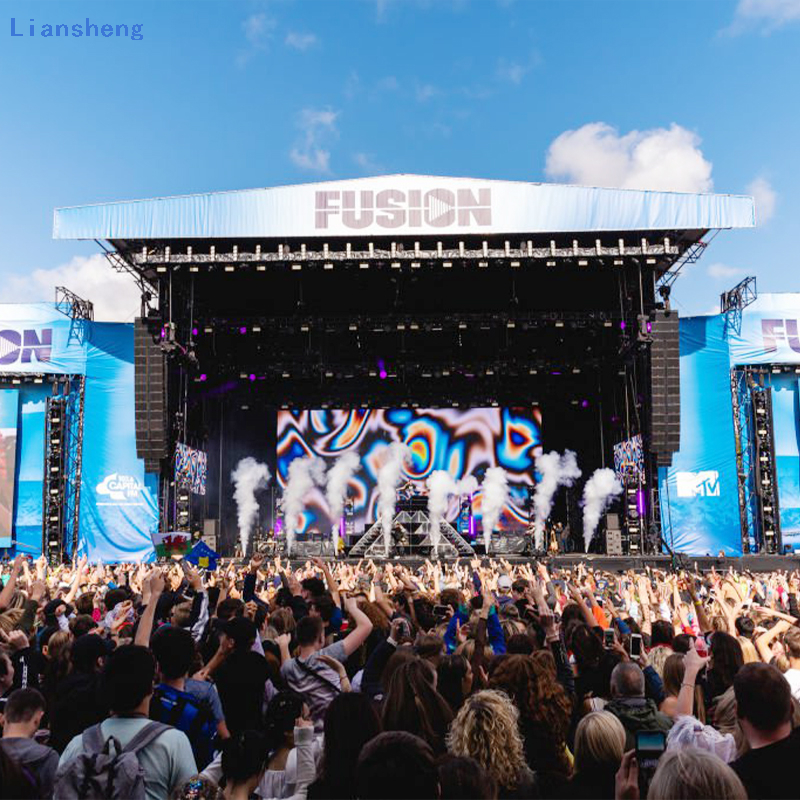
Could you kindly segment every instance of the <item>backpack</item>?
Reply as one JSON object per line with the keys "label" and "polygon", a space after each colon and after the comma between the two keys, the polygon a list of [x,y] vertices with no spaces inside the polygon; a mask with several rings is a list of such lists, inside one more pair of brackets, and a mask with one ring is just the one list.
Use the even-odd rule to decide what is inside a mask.
{"label": "backpack", "polygon": [[126,747],[121,747],[119,740],[112,736],[104,741],[100,723],[85,730],[82,735],[83,751],[73,759],[59,766],[55,779],[53,800],[145,800],[145,774],[138,758],[138,752],[150,744],[170,727],[157,722],[150,722],[132,738]]}
{"label": "backpack", "polygon": [[160,683],[154,691],[150,706],[150,719],[172,726],[185,733],[190,742],[198,770],[204,769],[213,759],[215,742],[217,731],[217,723],[210,708],[191,694]]}

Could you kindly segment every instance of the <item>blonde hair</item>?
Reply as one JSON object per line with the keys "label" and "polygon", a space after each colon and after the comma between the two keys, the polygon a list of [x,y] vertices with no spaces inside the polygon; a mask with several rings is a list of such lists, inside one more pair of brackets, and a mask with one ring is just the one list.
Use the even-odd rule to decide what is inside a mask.
{"label": "blonde hair", "polygon": [[665,798],[674,798],[682,800],[706,800],[711,797],[721,800],[747,800],[748,795],[740,779],[734,771],[718,757],[707,751],[692,747],[667,752],[662,756],[648,791],[647,800],[661,800]]}
{"label": "blonde hair", "polygon": [[505,693],[494,690],[484,690],[468,697],[451,725],[447,740],[448,749],[453,755],[473,758],[495,779],[500,787],[512,790],[516,788],[522,774],[527,771],[523,742],[518,728],[519,712]]}
{"label": "blonde hair", "polygon": [[761,661],[755,646],[751,640],[746,637],[738,636],[737,639],[741,647],[745,664],[750,663],[757,663]]}
{"label": "blonde hair", "polygon": [[626,734],[623,725],[614,714],[604,711],[593,711],[582,718],[576,729],[574,744],[574,759],[576,773],[600,764],[618,767],[621,762],[625,749]]}
{"label": "blonde hair", "polygon": [[0,630],[2,630],[6,633],[9,633],[15,629],[23,615],[24,611],[22,608],[9,608],[0,615]]}

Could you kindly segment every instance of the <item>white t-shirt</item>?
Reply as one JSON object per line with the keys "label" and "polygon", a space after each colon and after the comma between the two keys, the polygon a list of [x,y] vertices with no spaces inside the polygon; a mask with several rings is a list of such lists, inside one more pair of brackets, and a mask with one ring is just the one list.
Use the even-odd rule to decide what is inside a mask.
{"label": "white t-shirt", "polygon": [[[183,732],[173,728],[164,732],[137,754],[145,773],[145,789],[148,800],[163,800],[179,785],[197,773],[196,764],[189,740]],[[104,739],[114,735],[119,741],[124,748],[140,730],[150,723],[149,719],[138,717],[132,718],[109,718],[102,722],[101,731]],[[82,733],[72,739],[61,756],[59,765],[63,765],[83,752]]]}
{"label": "white t-shirt", "polygon": [[784,673],[784,676],[789,683],[794,698],[800,701],[800,669],[795,668],[791,668]]}

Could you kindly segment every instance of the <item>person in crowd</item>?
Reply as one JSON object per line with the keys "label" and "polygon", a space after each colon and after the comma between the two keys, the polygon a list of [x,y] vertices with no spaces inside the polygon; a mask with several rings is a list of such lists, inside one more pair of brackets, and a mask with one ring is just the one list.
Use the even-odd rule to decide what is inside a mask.
{"label": "person in crowd", "polygon": [[620,720],[626,732],[626,751],[633,749],[635,745],[635,736],[638,731],[658,730],[667,733],[672,725],[672,720],[660,712],[653,700],[645,698],[645,678],[640,666],[630,662],[622,662],[615,667],[611,677],[611,688],[612,700],[605,708]]}
{"label": "person in crowd", "polygon": [[439,797],[439,784],[438,771],[433,751],[429,744],[419,737],[404,731],[382,732],[363,747],[356,768],[356,797],[374,800],[435,800]]}
{"label": "person in crowd", "polygon": [[9,697],[3,713],[3,730],[0,748],[30,775],[35,778],[37,791],[41,797],[49,797],[52,793],[55,776],[59,761],[59,755],[55,750],[37,742],[34,738],[40,727],[46,708],[44,697],[39,691],[31,688],[14,690]]}
{"label": "person in crowd", "polygon": [[618,718],[608,711],[595,711],[588,714],[582,718],[577,727],[574,739],[574,770],[568,789],[563,796],[580,800],[584,798],[606,798],[613,800],[615,793],[615,776],[621,764],[625,750],[626,732]]}
{"label": "person in crowd", "polygon": [[453,755],[474,758],[497,783],[500,798],[527,798],[538,795],[536,777],[526,762],[523,740],[520,731],[518,710],[504,692],[493,690],[484,690],[474,694],[467,699],[453,722],[447,738],[448,751]]}
{"label": "person in crowd", "polygon": [[[112,736],[123,748],[129,744],[150,725],[158,725],[148,719],[155,675],[155,660],[148,649],[135,645],[122,645],[108,657],[102,672],[102,691],[111,715],[99,724],[100,739],[106,743]],[[148,800],[163,800],[180,784],[196,773],[197,769],[189,740],[183,732],[173,728],[167,728],[145,747],[138,751],[137,756],[144,771],[145,789]],[[86,738],[79,733],[69,743],[61,756],[59,771],[87,750]]]}
{"label": "person in crowd", "polygon": [[715,631],[712,637],[709,650],[710,657],[705,685],[707,707],[711,708],[716,700],[733,684],[735,676],[744,664],[744,657],[740,643],[735,637],[723,631]]}
{"label": "person in crowd", "polygon": [[356,626],[346,637],[326,647],[323,619],[315,616],[304,616],[298,622],[296,631],[297,651],[293,658],[289,653],[289,638],[285,635],[279,639],[281,650],[281,676],[289,687],[303,696],[308,704],[315,723],[321,728],[325,710],[335,696],[346,688],[342,684],[341,664],[364,643],[372,630],[372,623],[360,609],[354,598],[348,598],[344,606]]}
{"label": "person in crowd", "polygon": [[743,783],[750,798],[784,798],[797,797],[797,782],[794,770],[789,766],[800,763],[800,730],[792,727],[793,708],[791,690],[788,682],[775,666],[761,663],[746,664],[737,672],[733,683],[738,719],[750,749],[733,763],[733,768]]}
{"label": "person in crowd", "polygon": [[553,660],[548,652],[544,651],[530,656],[512,655],[503,659],[492,673],[489,682],[490,688],[504,691],[512,700],[518,710],[526,760],[529,767],[537,774],[543,795],[547,796],[556,794],[563,790],[571,772],[571,766],[566,743],[571,721],[572,703],[562,685],[558,682]]}
{"label": "person in crowd", "polygon": [[455,715],[472,689],[473,675],[470,663],[464,655],[460,654],[442,655],[437,668],[437,688],[439,692],[447,701]]}
{"label": "person in crowd", "polygon": [[[711,753],[698,748],[688,748],[666,753],[661,758],[649,786],[647,800],[747,800],[748,794],[734,771],[723,761]],[[627,770],[629,791],[618,791],[619,797],[638,798],[637,774],[635,753],[631,752],[625,756],[621,770]]]}
{"label": "person in crowd", "polygon": [[270,674],[268,665],[264,657],[254,650],[257,632],[255,623],[245,616],[235,616],[221,625],[219,632],[219,649],[207,668],[213,675],[222,705],[226,726],[231,734],[247,730],[260,730],[263,724],[262,706],[266,685]]}
{"label": "person in crowd", "polygon": [[382,731],[382,726],[374,704],[368,696],[361,693],[342,693],[335,697],[326,710],[324,722],[324,747],[317,778],[308,791],[308,800],[353,800],[356,796],[356,767],[362,748]]}
{"label": "person in crowd", "polygon": [[436,689],[436,673],[432,665],[424,659],[414,658],[404,662],[396,669],[389,682],[386,695],[383,701],[382,723],[385,731],[406,731],[417,734],[427,742],[438,756],[446,751],[445,741],[448,727],[453,717],[452,711],[447,702]]}
{"label": "person in crowd", "polygon": [[447,756],[440,759],[438,772],[440,789],[439,800],[496,800],[498,796],[498,789],[495,779],[475,759],[461,756]]}
{"label": "person in crowd", "polygon": [[783,642],[789,666],[784,675],[796,700],[800,701],[800,628],[794,627],[786,632],[783,637]]}
{"label": "person in crowd", "polygon": [[229,737],[220,700],[215,686],[209,682],[192,680],[188,677],[195,660],[196,649],[194,639],[188,630],[168,625],[162,627],[151,640],[151,649],[156,659],[159,682],[155,688],[150,708],[150,718],[171,725],[184,732],[189,738],[198,768],[202,769],[212,760],[215,736],[219,735],[223,740]]}

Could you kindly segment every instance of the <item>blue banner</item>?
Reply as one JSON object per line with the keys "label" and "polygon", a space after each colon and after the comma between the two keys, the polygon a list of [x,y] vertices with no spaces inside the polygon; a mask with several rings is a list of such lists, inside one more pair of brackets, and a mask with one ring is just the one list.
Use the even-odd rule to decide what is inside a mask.
{"label": "blue banner", "polygon": [[6,548],[11,546],[12,538],[12,527],[15,503],[15,481],[19,404],[19,392],[15,389],[0,390],[0,547]]}
{"label": "blue banner", "polygon": [[800,363],[800,294],[763,294],[741,313],[741,324],[729,324],[728,337],[730,348],[730,359],[732,364],[791,364]]}
{"label": "blue banner", "polygon": [[798,411],[798,381],[795,375],[776,374],[770,376],[772,396],[773,420],[780,520],[783,544],[800,548],[800,448],[797,444],[800,440],[800,415]]}
{"label": "blue banner", "polygon": [[719,316],[682,319],[680,323],[681,446],[674,456],[672,468],[659,470],[660,496],[664,538],[673,550],[693,555],[740,554],[741,548],[732,406],[730,391],[730,363],[727,343],[724,338],[724,318]]}
{"label": "blue banner", "polygon": [[[79,550],[91,559],[110,562],[148,560],[155,557],[151,534],[158,529],[157,476],[144,473],[144,462],[136,456],[133,347],[133,325],[76,321],[60,313],[53,305],[44,303],[27,305],[0,305],[0,382],[3,372],[43,374],[44,384],[23,383],[18,393],[21,403],[18,452],[13,495],[16,503],[11,536],[6,538],[16,551],[37,555],[42,551],[42,498],[44,462],[45,398],[52,391],[47,374],[85,375],[83,459],[79,524]],[[2,424],[4,402],[0,399],[0,420]]]}

